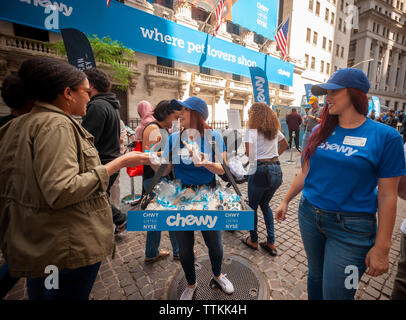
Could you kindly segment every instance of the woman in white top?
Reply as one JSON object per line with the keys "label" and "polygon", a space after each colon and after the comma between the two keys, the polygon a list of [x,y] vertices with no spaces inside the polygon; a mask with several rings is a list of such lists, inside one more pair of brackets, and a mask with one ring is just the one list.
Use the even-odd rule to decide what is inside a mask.
{"label": "woman in white top", "polygon": [[[282,173],[278,157],[288,148],[288,143],[283,135],[280,131],[281,127],[277,116],[269,106],[264,103],[254,103],[249,111],[248,129],[244,138],[247,156],[256,159],[256,169],[254,173],[250,173],[248,181],[248,191],[249,205],[255,212],[255,219],[254,230],[250,231],[250,236],[241,240],[245,244],[254,250],[258,250],[257,217],[257,210],[259,205],[263,214],[267,232],[267,241],[259,243],[267,252],[273,256],[277,256],[277,251],[275,246],[273,214],[271,209],[269,203],[276,191],[282,183]],[[255,154],[250,155],[250,151]]]}

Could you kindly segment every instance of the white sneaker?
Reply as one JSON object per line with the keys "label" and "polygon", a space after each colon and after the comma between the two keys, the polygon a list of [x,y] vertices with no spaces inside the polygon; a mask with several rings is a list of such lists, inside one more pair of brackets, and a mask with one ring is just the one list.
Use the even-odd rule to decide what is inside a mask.
{"label": "white sneaker", "polygon": [[217,277],[213,277],[213,280],[220,286],[224,293],[231,294],[234,292],[234,287],[232,283],[226,278],[226,274],[223,274],[218,280]]}
{"label": "white sneaker", "polygon": [[197,288],[197,286],[193,287],[195,288],[186,287],[182,294],[180,298],[180,300],[193,300],[194,295]]}

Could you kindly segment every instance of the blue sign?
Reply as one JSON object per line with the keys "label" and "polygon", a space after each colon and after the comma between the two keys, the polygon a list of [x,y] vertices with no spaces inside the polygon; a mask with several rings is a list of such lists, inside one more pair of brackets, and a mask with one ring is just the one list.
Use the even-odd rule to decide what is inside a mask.
{"label": "blue sign", "polygon": [[381,113],[380,100],[378,97],[374,96],[372,96],[372,98],[369,102],[368,114],[371,114],[371,112],[374,112],[376,117],[379,117],[380,113]]}
{"label": "blue sign", "polygon": [[313,85],[311,84],[304,84],[305,88],[306,98],[307,98],[306,105],[309,101],[311,96],[313,96],[312,91],[311,93],[311,89]]}
{"label": "blue sign", "polygon": [[257,102],[261,102],[266,103],[269,107],[270,103],[268,80],[265,71],[260,68],[256,67],[252,67],[250,68],[251,74],[251,78],[254,94],[254,101]]}
{"label": "blue sign", "polygon": [[198,211],[184,210],[171,210],[165,211],[159,210],[157,211],[129,211],[127,217],[127,231],[211,231],[234,230],[254,230],[254,211],[214,211],[202,210]]}
{"label": "blue sign", "polygon": [[[109,36],[135,51],[214,69],[221,71],[250,77],[249,67],[259,67],[265,70],[269,81],[283,85],[292,86],[293,79],[294,65],[249,49],[239,45],[219,39],[210,35],[178,24],[173,22],[114,1],[107,7],[106,2],[99,0],[62,0],[58,1],[42,0],[9,0],[0,2],[0,19],[34,27],[58,32],[63,28],[75,28],[89,35]],[[59,17],[54,17],[57,12]],[[59,29],[54,26],[58,25]]]}
{"label": "blue sign", "polygon": [[233,23],[238,24],[244,27],[268,38],[272,37],[272,41],[275,38],[278,18],[278,14],[279,0],[238,0],[232,7],[232,19]]}

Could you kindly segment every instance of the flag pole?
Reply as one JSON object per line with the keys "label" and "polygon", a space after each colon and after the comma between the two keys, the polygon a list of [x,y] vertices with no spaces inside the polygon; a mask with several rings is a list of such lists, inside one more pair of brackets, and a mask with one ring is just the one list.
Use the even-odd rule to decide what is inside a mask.
{"label": "flag pole", "polygon": [[273,32],[271,35],[264,43],[261,47],[260,50],[262,50],[269,41],[271,41],[270,37],[271,39],[274,35],[276,31],[277,32],[282,25],[291,17],[289,15]]}
{"label": "flag pole", "polygon": [[208,17],[202,26],[203,26],[201,30],[200,29],[199,27],[199,31],[202,31],[206,25],[212,14],[217,7],[219,3],[221,0],[218,0],[216,4],[210,13]]}

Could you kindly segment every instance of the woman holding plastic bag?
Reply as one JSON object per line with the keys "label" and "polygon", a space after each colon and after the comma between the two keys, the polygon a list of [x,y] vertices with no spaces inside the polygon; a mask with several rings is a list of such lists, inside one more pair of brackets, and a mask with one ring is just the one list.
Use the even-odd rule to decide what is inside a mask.
{"label": "woman holding plastic bag", "polygon": [[256,161],[255,173],[250,172],[248,183],[248,193],[249,205],[255,212],[254,230],[250,231],[250,237],[240,240],[245,244],[252,249],[258,250],[257,215],[257,210],[259,205],[263,214],[267,232],[267,241],[260,243],[261,247],[265,250],[272,256],[277,256],[277,251],[275,245],[273,214],[269,204],[274,194],[282,183],[282,173],[278,157],[286,150],[288,144],[284,136],[280,131],[281,127],[277,116],[269,106],[264,103],[254,103],[249,111],[248,129],[244,138],[247,156],[253,151],[253,156]]}
{"label": "woman holding plastic bag", "polygon": [[[208,140],[215,141],[218,150],[222,152],[222,159],[225,160],[225,146],[221,134],[214,130],[211,130],[205,121],[208,117],[208,108],[206,103],[202,99],[195,97],[191,97],[184,101],[172,100],[171,105],[182,107],[181,124],[184,130],[180,132],[176,132],[171,134],[165,146],[163,156],[167,161],[171,152],[173,165],[168,166],[168,171],[174,168],[175,178],[181,181],[183,188],[193,188],[205,185],[209,187],[216,187],[216,182],[215,175],[224,174],[223,166],[218,161],[214,163],[212,147]],[[186,278],[188,285],[182,294],[179,300],[192,300],[196,289],[196,275],[194,261],[194,231],[177,231],[176,235],[180,250],[180,259]],[[222,239],[220,231],[202,231],[203,238],[208,248],[212,269],[214,275],[213,279],[225,293],[230,294],[234,292],[233,284],[221,272],[223,253]]]}

